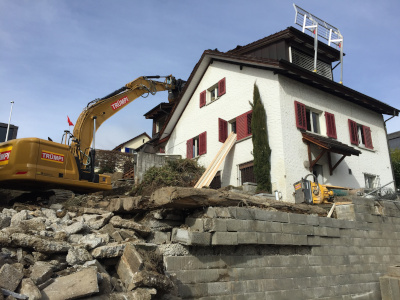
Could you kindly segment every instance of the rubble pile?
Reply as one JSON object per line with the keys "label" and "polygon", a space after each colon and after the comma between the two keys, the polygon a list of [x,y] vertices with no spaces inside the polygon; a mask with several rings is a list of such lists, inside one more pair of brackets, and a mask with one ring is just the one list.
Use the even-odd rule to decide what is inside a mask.
{"label": "rubble pile", "polygon": [[198,213],[207,205],[224,206],[244,204],[273,209],[278,207],[282,209],[324,215],[326,211],[318,207],[297,205],[262,199],[258,197],[205,189],[175,188],[161,188],[149,197],[105,196],[100,194],[77,196],[68,205],[59,203],[43,207],[36,204],[16,204],[11,208],[4,208],[0,214],[0,286],[1,290],[0,299],[51,299],[180,299],[175,296],[173,280],[164,274],[162,251],[171,251],[170,247],[160,247],[171,243],[171,231],[185,224],[185,218]]}

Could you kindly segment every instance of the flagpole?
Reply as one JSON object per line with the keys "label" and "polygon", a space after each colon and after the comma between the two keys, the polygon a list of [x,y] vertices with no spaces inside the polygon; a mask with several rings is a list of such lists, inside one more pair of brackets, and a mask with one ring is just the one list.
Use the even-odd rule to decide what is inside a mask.
{"label": "flagpole", "polygon": [[9,133],[10,126],[11,120],[12,112],[14,101],[11,101],[11,107],[9,119],[7,130],[6,135],[5,142],[7,142]]}

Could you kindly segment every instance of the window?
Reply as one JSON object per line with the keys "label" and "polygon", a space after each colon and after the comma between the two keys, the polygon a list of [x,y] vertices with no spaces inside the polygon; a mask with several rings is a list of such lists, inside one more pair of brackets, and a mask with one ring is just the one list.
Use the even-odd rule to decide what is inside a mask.
{"label": "window", "polygon": [[308,131],[320,134],[319,118],[320,114],[310,109],[306,109],[307,130]]}
{"label": "window", "polygon": [[249,111],[237,117],[236,118],[236,127],[237,139],[238,141],[251,135],[251,127],[252,111]]}
{"label": "window", "polygon": [[377,176],[376,175],[364,173],[365,184],[365,188],[367,189],[371,189],[376,187]]}
{"label": "window", "polygon": [[156,120],[153,120],[153,134],[156,134],[161,130],[165,123],[167,117],[165,116],[162,117]]}
{"label": "window", "polygon": [[[295,101],[295,108],[296,124],[297,128],[307,131],[319,134],[322,134],[321,121],[322,112],[317,110],[313,108],[307,107],[302,103]],[[337,139],[336,127],[334,114],[325,111],[325,117],[326,127],[327,133],[325,134],[329,137]]]}
{"label": "window", "polygon": [[220,80],[220,81],[209,88],[200,93],[200,108],[218,99],[223,95],[226,93],[226,78],[224,78]]}
{"label": "window", "polygon": [[311,108],[306,107],[305,105],[299,102],[295,101],[296,126],[300,129],[316,133],[320,133],[320,123],[319,121],[320,117],[320,113],[315,110]]}
{"label": "window", "polygon": [[205,154],[207,146],[206,141],[207,137],[206,136],[206,132],[204,132],[200,134],[200,135],[188,140],[186,144],[187,146],[187,158],[193,158],[200,155]]}
{"label": "window", "polygon": [[217,99],[218,95],[218,84],[217,84],[212,87],[208,89],[208,91],[209,97],[211,102]]}
{"label": "window", "polygon": [[253,162],[249,162],[247,163],[241,164],[240,163],[239,168],[241,179],[241,185],[243,185],[243,183],[248,182],[257,183],[254,173],[254,167],[253,169],[254,164]]}
{"label": "window", "polygon": [[351,144],[358,145],[360,145],[364,147],[369,149],[373,149],[372,139],[370,127],[365,126],[357,123],[354,121],[349,119],[348,122],[349,126],[350,140]]}

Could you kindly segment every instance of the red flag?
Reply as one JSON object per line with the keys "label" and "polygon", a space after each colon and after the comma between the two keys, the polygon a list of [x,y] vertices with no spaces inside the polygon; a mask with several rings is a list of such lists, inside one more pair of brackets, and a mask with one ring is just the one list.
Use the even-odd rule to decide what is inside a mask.
{"label": "red flag", "polygon": [[67,118],[67,119],[69,126],[74,126],[74,125],[71,121],[68,115]]}

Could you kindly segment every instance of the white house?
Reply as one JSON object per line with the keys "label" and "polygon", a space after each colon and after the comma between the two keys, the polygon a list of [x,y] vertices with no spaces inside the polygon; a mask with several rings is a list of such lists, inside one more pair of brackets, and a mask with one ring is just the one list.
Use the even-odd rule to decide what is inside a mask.
{"label": "white house", "polygon": [[127,153],[133,153],[137,150],[136,149],[140,147],[146,143],[150,140],[150,136],[145,132],[127,141],[122,143],[114,148],[113,150],[115,151],[119,151]]}
{"label": "white house", "polygon": [[217,177],[222,186],[232,185],[238,186],[246,182],[254,182],[251,132],[250,123],[252,114],[250,102],[253,98],[253,87],[256,82],[266,110],[269,141],[271,151],[271,175],[273,190],[281,191],[283,200],[294,201],[293,184],[311,172],[317,175],[320,183],[353,188],[360,188],[387,183],[393,180],[383,115],[398,116],[399,110],[334,81],[332,77],[332,63],[339,60],[341,52],[323,43],[318,43],[318,72],[313,72],[314,38],[292,27],[247,45],[225,52],[207,50],[202,55],[159,134],[158,146],[167,154],[179,154],[183,157],[196,158],[203,166],[209,166],[231,130],[237,133],[237,141],[220,167]]}

